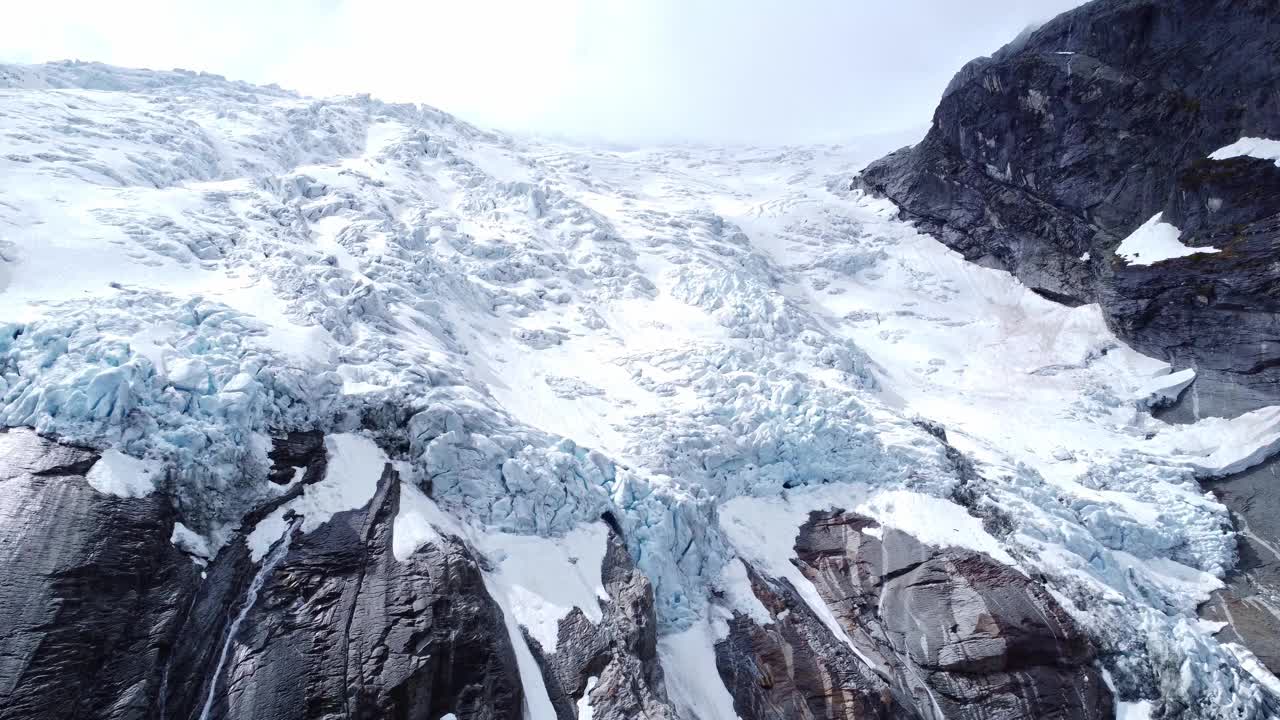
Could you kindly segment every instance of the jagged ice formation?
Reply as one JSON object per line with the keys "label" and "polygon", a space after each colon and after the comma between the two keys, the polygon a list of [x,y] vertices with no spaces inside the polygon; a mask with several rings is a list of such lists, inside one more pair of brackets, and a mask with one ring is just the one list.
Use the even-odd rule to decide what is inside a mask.
{"label": "jagged ice formation", "polygon": [[[301,533],[371,501],[384,458],[423,495],[418,546],[446,531],[489,557],[490,592],[528,633],[542,620],[503,580],[504,561],[528,535],[560,542],[605,517],[652,586],[666,674],[690,671],[689,637],[724,638],[726,614],[757,612],[735,558],[792,583],[808,603],[822,603],[785,559],[810,510],[855,510],[932,545],[979,550],[1039,581],[1093,640],[1122,705],[1152,700],[1185,717],[1267,717],[1271,676],[1216,640],[1195,611],[1237,559],[1228,512],[1196,483],[1260,463],[1280,445],[1279,408],[1173,427],[1149,415],[1170,365],[1138,354],[1114,339],[1096,305],[1066,308],[1037,296],[1005,272],[977,267],[897,218],[894,206],[851,189],[850,177],[882,147],[589,149],[489,133],[436,110],[357,97],[318,100],[202,74],[124,70],[89,63],[0,69],[0,423],[138,460],[149,469],[140,494],[161,493],[181,522],[180,546],[202,563],[262,528],[281,536],[287,511],[306,514]],[[330,435],[331,464],[364,457],[362,468],[313,484],[275,516],[252,512],[297,490],[270,481],[272,438],[303,430]],[[717,717],[684,689],[667,683],[675,711]]]}

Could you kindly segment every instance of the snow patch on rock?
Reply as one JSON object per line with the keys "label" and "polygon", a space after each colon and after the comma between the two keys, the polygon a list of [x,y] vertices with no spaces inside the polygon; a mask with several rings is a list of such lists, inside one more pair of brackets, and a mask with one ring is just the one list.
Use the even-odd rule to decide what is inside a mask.
{"label": "snow patch on rock", "polygon": [[392,549],[394,557],[400,561],[405,561],[422,546],[428,544],[438,544],[443,540],[438,528],[450,528],[453,524],[451,519],[429,498],[417,486],[403,481],[400,486],[400,508],[393,523]]}
{"label": "snow patch on rock", "polygon": [[599,602],[610,600],[603,584],[602,568],[609,528],[601,522],[578,527],[560,539],[499,533],[478,537],[481,548],[497,568],[490,576],[491,583],[500,588],[514,617],[548,653],[555,652],[558,642],[559,622],[576,607],[593,623],[599,623],[604,615]]}
{"label": "snow patch on rock", "polygon": [[745,565],[739,557],[726,563],[721,573],[717,586],[723,592],[727,607],[743,613],[761,626],[772,623],[772,617],[753,591]]}
{"label": "snow patch on rock", "polygon": [[1181,232],[1176,226],[1162,221],[1162,213],[1158,213],[1122,241],[1114,253],[1129,265],[1149,266],[1159,262],[1204,253],[1219,253],[1220,249],[1213,247],[1189,247],[1180,241]]}
{"label": "snow patch on rock", "polygon": [[1256,137],[1244,137],[1237,141],[1213,152],[1208,157],[1215,160],[1224,160],[1237,157],[1250,157],[1273,161],[1280,167],[1280,140],[1267,139]]}
{"label": "snow patch on rock", "polygon": [[597,676],[592,676],[588,678],[582,697],[577,702],[577,720],[592,720],[594,716],[594,712],[590,696],[598,681]]}
{"label": "snow patch on rock", "polygon": [[1187,368],[1179,371],[1154,377],[1140,385],[1134,393],[1134,398],[1141,408],[1149,408],[1156,407],[1176,401],[1183,390],[1195,380],[1196,372],[1193,368]]}
{"label": "snow patch on rock", "polygon": [[1148,442],[1152,450],[1188,464],[1202,477],[1221,477],[1240,472],[1260,463],[1280,451],[1280,407],[1273,406],[1252,411],[1231,419],[1214,417],[1202,419],[1194,424],[1171,426]]}
{"label": "snow patch on rock", "polygon": [[[876,493],[854,508],[857,513],[870,517],[884,526],[900,530],[924,544],[946,548],[955,547],[981,552],[1006,565],[1018,568],[1018,563],[983,526],[981,520],[969,514],[965,508],[945,499],[906,490],[890,490]],[[813,508],[818,509],[849,509],[845,508]]]}
{"label": "snow patch on rock", "polygon": [[557,720],[558,716],[550,699],[540,665],[530,649],[523,632],[511,599],[505,588],[495,581],[493,575],[486,573],[484,580],[487,591],[502,610],[507,633],[515,654],[520,677],[520,684],[523,691],[523,709],[522,718],[529,720]]}
{"label": "snow patch on rock", "polygon": [[290,526],[289,516],[303,517],[299,530],[304,533],[309,533],[326,522],[336,513],[361,508],[373,498],[387,462],[386,454],[368,437],[348,433],[325,436],[325,444],[328,461],[325,477],[320,481],[305,487],[301,495],[278,508],[259,522],[245,538],[253,560],[258,563]]}
{"label": "snow patch on rock", "polygon": [[176,522],[174,526],[170,540],[173,545],[196,559],[207,561],[212,559],[214,555],[206,538],[193,531],[180,522]]}

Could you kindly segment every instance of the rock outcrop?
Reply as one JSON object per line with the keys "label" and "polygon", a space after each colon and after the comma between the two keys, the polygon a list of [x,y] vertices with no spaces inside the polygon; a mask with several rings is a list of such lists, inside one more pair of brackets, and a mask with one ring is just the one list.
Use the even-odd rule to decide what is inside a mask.
{"label": "rock outcrop", "polygon": [[1280,456],[1246,471],[1205,484],[1218,499],[1231,510],[1234,523],[1238,531],[1239,564],[1226,579],[1226,586],[1214,592],[1210,601],[1201,608],[1201,614],[1208,620],[1229,623],[1217,637],[1224,642],[1236,642],[1247,646],[1272,673],[1280,673],[1280,595],[1280,553],[1274,538],[1280,538],[1280,514],[1277,510],[1277,485],[1280,481]]}
{"label": "rock outcrop", "polygon": [[1113,717],[1113,700],[1093,662],[1093,647],[1058,603],[1027,576],[980,553],[961,549],[928,547],[899,530],[881,527],[870,519],[842,511],[812,513],[796,539],[797,565],[817,590],[854,643],[875,667],[884,668],[894,697],[919,717],[1013,720],[1020,718],[1100,719]]}
{"label": "rock outcrop", "polygon": [[[375,496],[364,508],[338,513],[307,534],[295,523],[257,563],[239,533],[206,565],[175,547],[173,500],[158,491],[134,498],[101,493],[86,478],[100,454],[48,440],[24,429],[0,433],[0,479],[5,489],[0,518],[0,718],[183,719],[439,718],[446,715],[479,720],[516,720],[524,713],[524,683],[502,610],[485,586],[484,561],[460,538],[441,534],[401,560],[392,548],[403,483],[391,464],[384,467]],[[548,653],[528,638],[559,719],[576,720],[585,701],[598,720],[633,718],[674,720],[657,655],[657,627],[651,583],[635,566],[613,523],[600,573],[610,599],[601,603],[603,618],[594,623],[575,607],[560,623],[558,648]],[[245,518],[246,529],[323,477],[327,466],[323,435],[299,432],[274,441],[272,474],[292,486]]]}
{"label": "rock outcrop", "polygon": [[[861,185],[896,202],[904,216],[974,261],[1008,270],[1049,298],[1069,303],[1100,302],[1113,329],[1136,349],[1199,372],[1196,388],[1198,413],[1228,416],[1280,401],[1280,263],[1280,168],[1271,160],[1248,157],[1209,159],[1209,155],[1246,137],[1280,138],[1280,14],[1271,0],[1099,0],[1062,15],[997,52],[967,64],[947,88],[925,140],[871,164],[861,175]],[[1121,241],[1157,214],[1180,230],[1183,245],[1219,250],[1147,264],[1131,264],[1114,254]]]}
{"label": "rock outcrop", "polygon": [[[231,660],[219,668],[218,659],[226,631],[207,632],[217,624],[199,602],[186,631],[189,638],[172,670],[187,682],[170,684],[170,717],[198,720],[209,697],[209,682],[217,683],[208,717],[270,719],[439,717],[451,712],[459,717],[496,720],[520,718],[522,705],[520,676],[500,608],[489,595],[474,555],[455,537],[424,545],[406,560],[397,560],[392,553],[393,522],[399,508],[400,479],[388,465],[373,499],[365,509],[340,513],[311,533],[294,535],[284,555],[265,580],[233,643]],[[242,543],[226,548],[210,569],[210,587],[217,588],[221,564],[236,569],[229,574],[245,579],[254,573]],[[241,610],[239,593],[230,602],[219,596],[210,604],[232,614]]]}
{"label": "rock outcrop", "polygon": [[0,717],[6,720],[79,719],[125,720],[155,717],[166,661],[179,640],[180,627],[199,581],[199,569],[170,542],[175,519],[167,501],[158,492],[141,497],[119,497],[95,490],[84,478],[100,457],[94,451],[58,444],[21,428],[0,432],[0,696]]}
{"label": "rock outcrop", "polygon": [[269,456],[272,466],[267,478],[278,485],[288,485],[296,479],[304,483],[316,481],[323,476],[327,465],[323,433],[316,431],[289,432],[282,437],[275,438]]}
{"label": "rock outcrop", "polygon": [[876,674],[846,643],[836,637],[786,580],[766,578],[747,565],[752,590],[772,619],[764,625],[737,611],[728,622],[728,635],[715,646],[718,671],[733,699],[736,713],[745,720],[881,720],[922,717],[896,701],[886,677]]}
{"label": "rock outcrop", "polygon": [[850,512],[813,512],[796,537],[794,563],[815,588],[844,635],[839,637],[786,579],[769,578],[747,564],[748,582],[770,621],[733,610],[726,635],[716,645],[717,667],[742,720],[828,719],[1011,720],[1046,717],[1061,720],[1109,720],[1114,714],[1114,699],[1096,667],[1092,644],[1057,602],[1029,577],[978,552],[925,545],[908,535]]}
{"label": "rock outcrop", "polygon": [[[85,477],[100,457],[93,451],[62,445],[25,430],[0,432],[0,603],[0,718],[106,718],[376,718],[457,716],[495,720],[520,717],[523,703],[521,679],[500,609],[487,593],[477,559],[459,539],[446,537],[399,561],[392,554],[393,523],[399,507],[400,478],[388,465],[375,497],[364,509],[340,513],[310,534],[296,533],[276,563],[255,564],[238,536],[203,571],[170,541],[175,523],[171,500],[158,491],[139,497],[120,497],[95,490]],[[287,465],[323,474],[324,450],[317,438],[295,437],[276,445]]]}
{"label": "rock outcrop", "polygon": [[551,653],[529,641],[541,666],[547,690],[559,720],[574,720],[581,716],[577,709],[586,696],[595,720],[675,720],[675,714],[663,691],[663,673],[657,657],[657,621],[654,611],[653,591],[649,580],[637,570],[620,536],[611,530],[601,572],[609,601],[601,601],[602,620],[595,624],[577,607],[559,622],[557,648]]}

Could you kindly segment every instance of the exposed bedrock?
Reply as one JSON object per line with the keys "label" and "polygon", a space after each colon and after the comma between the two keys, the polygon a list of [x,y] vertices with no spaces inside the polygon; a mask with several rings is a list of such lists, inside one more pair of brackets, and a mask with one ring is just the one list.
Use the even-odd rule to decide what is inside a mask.
{"label": "exposed bedrock", "polygon": [[[270,556],[255,564],[238,536],[203,570],[171,543],[175,520],[170,500],[158,491],[134,499],[99,492],[85,478],[100,455],[14,429],[0,437],[0,639],[0,718],[191,718],[437,718],[449,712],[464,718],[520,718],[523,701],[521,679],[500,609],[487,592],[476,556],[455,537],[424,545],[406,560],[396,560],[391,549],[393,522],[399,507],[399,478],[388,465],[374,499],[362,510],[340,513],[309,534],[295,533],[274,564]],[[324,448],[318,439],[298,436],[278,441],[273,456],[290,471],[313,481],[324,474]],[[252,515],[257,518],[297,492],[291,492]]]}
{"label": "exposed bedrock", "polygon": [[1275,673],[1280,672],[1280,549],[1274,539],[1280,536],[1280,509],[1276,489],[1280,484],[1280,456],[1245,471],[1205,484],[1218,499],[1230,509],[1238,532],[1239,564],[1226,578],[1226,587],[1214,592],[1210,601],[1201,608],[1201,615],[1210,620],[1229,623],[1217,636],[1222,642],[1237,642],[1249,648],[1268,669]]}
{"label": "exposed bedrock", "polygon": [[1053,598],[1026,576],[979,553],[953,548],[942,549],[923,545],[908,535],[852,513],[813,512],[796,539],[796,564],[817,590],[863,659],[853,659],[784,584],[752,576],[753,589],[776,621],[762,628],[741,614],[735,616],[728,636],[717,649],[721,672],[743,718],[976,718],[1013,720],[1018,718],[1109,719],[1114,715],[1113,699],[1095,666],[1092,645]]}
{"label": "exposed bedrock", "polygon": [[876,673],[827,627],[788,581],[764,577],[748,565],[747,572],[753,591],[772,619],[763,626],[748,616],[737,612],[728,623],[728,635],[715,645],[718,671],[734,700],[735,711],[745,720],[802,720],[919,718],[919,714],[897,702],[886,677]]}
{"label": "exposed bedrock", "polygon": [[[484,561],[460,538],[441,535],[400,560],[392,550],[402,482],[390,464],[384,468],[375,496],[364,508],[338,513],[307,534],[294,523],[256,563],[242,534],[237,534],[205,567],[174,546],[172,499],[157,491],[133,499],[97,491],[85,477],[101,457],[93,451],[58,444],[24,429],[0,434],[0,628],[0,718],[128,718],[297,720],[323,718],[458,718],[493,720],[522,718],[525,702],[522,677],[502,609],[485,588]],[[558,718],[575,720],[588,705],[597,720],[632,718],[674,720],[657,655],[657,623],[651,582],[635,566],[613,523],[600,573],[608,598],[596,623],[576,607],[560,621],[558,647],[545,650],[529,639]],[[272,476],[297,483],[245,517],[245,529],[325,476],[325,439],[317,433],[295,433],[274,441]]]}
{"label": "exposed bedrock", "polygon": [[[1212,160],[1207,156],[1245,137],[1280,138],[1280,16],[1271,0],[1100,0],[1064,14],[992,55],[966,64],[947,88],[924,141],[874,162],[861,174],[861,185],[896,202],[904,215],[973,261],[1009,270],[1051,299],[1069,303],[1099,302],[1116,332],[1137,349],[1198,372],[1198,410],[1204,415],[1232,415],[1280,401],[1280,233],[1280,168],[1272,161],[1247,157]],[[1182,244],[1220,250],[1142,265],[1127,263],[1114,254],[1123,239],[1158,213],[1181,231]]]}
{"label": "exposed bedrock", "polygon": [[302,473],[298,479],[304,482],[314,482],[323,477],[327,464],[327,457],[324,446],[324,434],[318,431],[301,431],[288,433],[282,437],[274,438],[269,456],[271,467],[268,478],[276,484],[287,485]]}
{"label": "exposed bedrock", "polygon": [[602,620],[595,624],[577,607],[559,622],[557,645],[553,653],[539,647],[534,639],[529,641],[542,668],[547,690],[559,720],[574,720],[580,717],[579,707],[589,704],[594,720],[623,720],[634,718],[649,720],[675,720],[675,714],[663,690],[663,673],[657,657],[657,625],[651,583],[635,566],[621,539],[611,530],[601,572],[609,601],[601,600]]}
{"label": "exposed bedrock", "polygon": [[199,582],[199,568],[169,542],[175,519],[167,501],[157,493],[137,498],[118,497],[94,490],[84,477],[99,459],[98,453],[55,443],[22,428],[0,433],[0,718],[20,720],[153,718],[162,683],[162,667],[178,639],[182,619]]}
{"label": "exposed bedrock", "polygon": [[[314,532],[292,536],[288,551],[269,574],[238,632],[230,657],[219,673],[218,658],[226,631],[211,633],[185,647],[175,668],[188,682],[171,686],[171,717],[198,719],[207,700],[210,682],[217,682],[208,718],[390,718],[439,717],[447,713],[484,720],[520,718],[522,703],[520,677],[500,609],[487,592],[475,557],[457,538],[424,545],[404,561],[392,554],[393,521],[399,508],[400,483],[396,472],[387,466],[374,499],[364,509],[340,513]],[[242,543],[230,545],[214,564],[211,580],[221,564],[237,567],[245,563]],[[215,623],[198,611],[192,613],[191,636]],[[238,609],[240,599],[213,604]],[[241,578],[254,571],[236,571]]]}

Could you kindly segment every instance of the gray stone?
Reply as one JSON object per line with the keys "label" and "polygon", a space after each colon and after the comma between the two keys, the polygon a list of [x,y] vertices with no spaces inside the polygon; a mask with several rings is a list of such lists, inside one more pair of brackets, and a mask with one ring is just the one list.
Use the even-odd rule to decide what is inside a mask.
{"label": "gray stone", "polygon": [[624,720],[635,718],[650,720],[675,720],[675,713],[665,695],[662,670],[657,657],[657,638],[653,591],[648,578],[638,571],[617,532],[611,529],[601,571],[609,601],[601,601],[602,616],[600,623],[592,623],[580,609],[574,608],[559,624],[556,650],[550,653],[531,638],[527,639],[543,671],[544,681],[559,720],[576,720],[578,703],[586,691],[589,678],[596,677],[597,681],[589,697],[595,720]]}
{"label": "gray stone", "polygon": [[1223,642],[1237,642],[1246,646],[1274,673],[1280,672],[1280,551],[1275,540],[1280,534],[1280,509],[1275,488],[1280,481],[1280,456],[1249,470],[1205,484],[1230,510],[1239,535],[1239,563],[1226,579],[1226,586],[1214,592],[1209,602],[1202,606],[1201,613],[1206,619],[1229,623],[1218,636]]}
{"label": "gray stone", "polygon": [[[99,455],[16,429],[0,433],[0,611],[0,719],[199,719],[214,682],[209,718],[437,718],[449,712],[465,718],[516,720],[523,710],[521,680],[502,613],[486,590],[478,561],[457,537],[426,545],[402,562],[391,554],[393,522],[399,507],[400,478],[387,466],[374,499],[364,509],[341,513],[309,534],[296,533],[277,566],[255,565],[239,536],[225,546],[204,571],[170,543],[176,517],[170,499],[161,490],[140,498],[122,498],[97,492],[84,479]],[[304,467],[308,483],[324,475],[323,439],[309,434],[280,438],[272,455],[279,468]],[[261,589],[238,628],[225,665],[217,664],[229,630],[246,603],[246,592],[261,567],[268,567]],[[250,513],[245,528],[295,494],[294,490]],[[647,633],[637,632],[653,653],[652,595],[648,592]]]}
{"label": "gray stone", "polygon": [[716,644],[717,668],[734,701],[735,712],[744,720],[886,720],[890,718],[917,718],[922,716],[896,702],[886,674],[882,677],[860,660],[844,642],[834,636],[787,580],[765,578],[748,564],[747,569],[753,591],[773,620],[762,626],[748,616],[734,612],[727,637]]}
{"label": "gray stone", "polygon": [[1009,720],[1024,718],[1101,720],[1113,717],[1113,697],[1095,668],[1092,644],[1051,596],[1028,577],[980,553],[959,549],[930,547],[895,529],[879,528],[878,536],[862,531],[879,527],[870,519],[841,511],[812,513],[796,539],[797,566],[808,577],[851,639],[876,667],[885,668],[894,699],[922,718]]}

